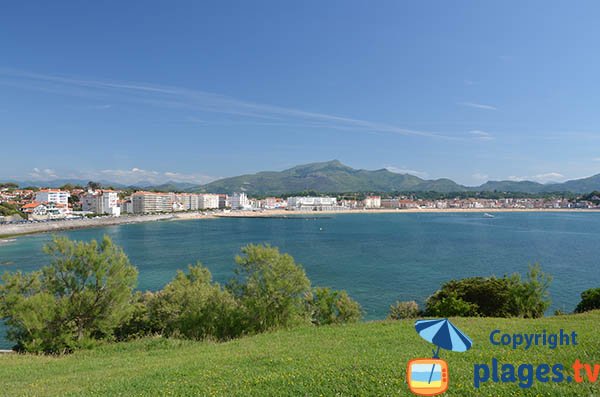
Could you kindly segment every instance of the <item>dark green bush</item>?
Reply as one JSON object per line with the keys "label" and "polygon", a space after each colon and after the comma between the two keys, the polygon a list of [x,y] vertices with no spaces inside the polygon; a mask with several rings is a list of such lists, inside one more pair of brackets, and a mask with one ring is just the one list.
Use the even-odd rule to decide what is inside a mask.
{"label": "dark green bush", "polygon": [[318,287],[306,295],[306,307],[313,324],[320,325],[350,323],[359,321],[362,316],[362,311],[360,306],[357,302],[350,298],[346,291],[339,291],[328,288]]}
{"label": "dark green bush", "polygon": [[600,309],[600,288],[593,288],[582,292],[581,297],[581,301],[577,306],[575,310],[576,313],[580,313],[596,309]]}
{"label": "dark green bush", "polygon": [[550,305],[548,290],[552,278],[543,273],[538,264],[531,266],[524,281],[518,273],[509,277],[505,276],[501,278],[493,277],[476,277],[450,281],[444,284],[441,289],[437,291],[427,299],[425,314],[429,316],[445,317],[450,316],[518,317],[533,318],[541,317]]}

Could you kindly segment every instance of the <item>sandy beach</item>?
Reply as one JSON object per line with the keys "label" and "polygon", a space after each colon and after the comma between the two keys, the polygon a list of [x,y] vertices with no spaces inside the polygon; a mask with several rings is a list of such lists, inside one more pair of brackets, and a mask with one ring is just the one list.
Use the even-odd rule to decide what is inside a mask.
{"label": "sandy beach", "polygon": [[5,237],[29,234],[88,228],[101,227],[115,225],[128,224],[157,221],[185,220],[215,218],[211,215],[206,215],[199,213],[174,213],[170,214],[138,215],[132,215],[117,217],[102,217],[52,221],[48,222],[13,224],[0,224],[0,238]]}
{"label": "sandy beach", "polygon": [[156,221],[176,221],[202,219],[231,218],[253,218],[326,215],[345,214],[379,214],[386,213],[403,214],[426,213],[484,213],[519,212],[560,212],[571,213],[600,212],[596,209],[496,209],[483,208],[479,209],[353,209],[329,211],[298,211],[276,210],[252,211],[235,211],[204,214],[199,212],[187,212],[167,214],[143,215],[131,215],[119,217],[104,217],[34,223],[14,224],[0,224],[0,238],[29,234],[98,227]]}

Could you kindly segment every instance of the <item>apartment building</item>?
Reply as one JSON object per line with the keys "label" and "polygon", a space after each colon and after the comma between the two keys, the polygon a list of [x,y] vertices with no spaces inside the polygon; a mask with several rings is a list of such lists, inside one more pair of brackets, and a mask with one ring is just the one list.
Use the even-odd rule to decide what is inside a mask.
{"label": "apartment building", "polygon": [[220,196],[216,194],[202,194],[197,196],[198,198],[198,205],[199,209],[216,209],[220,208]]}
{"label": "apartment building", "polygon": [[250,203],[247,196],[244,192],[239,193],[235,192],[231,197],[231,208],[234,209],[239,209],[250,208]]}
{"label": "apartment building", "polygon": [[220,209],[224,209],[230,207],[231,207],[230,202],[228,195],[224,194],[220,194],[218,195],[219,199],[219,203],[218,208]]}
{"label": "apartment building", "polygon": [[139,191],[132,195],[132,205],[133,213],[138,214],[162,212],[169,212],[173,211],[173,205],[176,199],[174,193],[147,192],[143,191]]}
{"label": "apartment building", "polygon": [[333,197],[289,197],[287,200],[287,206],[288,210],[314,211],[327,210],[335,210],[340,208],[337,204],[337,199]]}
{"label": "apartment building", "polygon": [[36,192],[35,199],[36,202],[56,203],[57,204],[68,205],[68,200],[70,196],[69,192],[56,189],[43,189]]}
{"label": "apartment building", "polygon": [[381,208],[381,197],[379,196],[367,196],[363,201],[363,206],[368,209],[373,208]]}
{"label": "apartment building", "polygon": [[121,208],[119,205],[118,196],[118,192],[110,190],[95,190],[97,191],[88,190],[88,192],[80,195],[80,201],[82,206],[82,210],[92,212],[96,214],[106,214],[114,216],[120,216],[121,212]]}

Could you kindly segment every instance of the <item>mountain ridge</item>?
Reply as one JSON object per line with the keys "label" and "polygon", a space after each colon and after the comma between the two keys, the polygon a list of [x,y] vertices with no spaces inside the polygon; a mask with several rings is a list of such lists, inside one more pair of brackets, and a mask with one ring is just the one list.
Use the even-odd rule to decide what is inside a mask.
{"label": "mountain ridge", "polygon": [[[406,173],[397,173],[384,168],[375,170],[355,169],[337,160],[298,165],[281,171],[264,171],[220,179],[203,185],[177,181],[169,181],[159,184],[152,184],[146,181],[132,184],[112,183],[108,181],[100,181],[103,185],[118,188],[141,188],[149,190],[222,193],[241,191],[251,195],[278,195],[310,191],[322,193],[367,192],[417,192],[432,191],[442,193],[490,191],[536,194],[540,193],[563,192],[581,194],[600,189],[600,174],[584,178],[570,180],[560,183],[552,183],[544,184],[532,181],[491,180],[477,186],[467,186],[459,184],[449,178],[425,179]],[[88,181],[73,179],[57,179],[48,181],[20,181],[8,180],[21,186],[58,187],[67,183],[85,185]]]}

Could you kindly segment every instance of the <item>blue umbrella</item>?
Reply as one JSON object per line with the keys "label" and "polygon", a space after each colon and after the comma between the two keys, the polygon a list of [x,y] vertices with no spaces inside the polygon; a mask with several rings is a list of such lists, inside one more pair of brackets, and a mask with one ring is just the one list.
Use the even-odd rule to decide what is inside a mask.
{"label": "blue umbrella", "polygon": [[[434,351],[434,358],[438,358],[440,348],[457,352],[464,352],[471,348],[472,344],[472,340],[456,327],[447,319],[436,319],[432,320],[417,320],[414,327],[421,337],[431,343],[437,346],[437,351]],[[434,365],[430,374],[429,383],[430,383],[436,365]]]}

